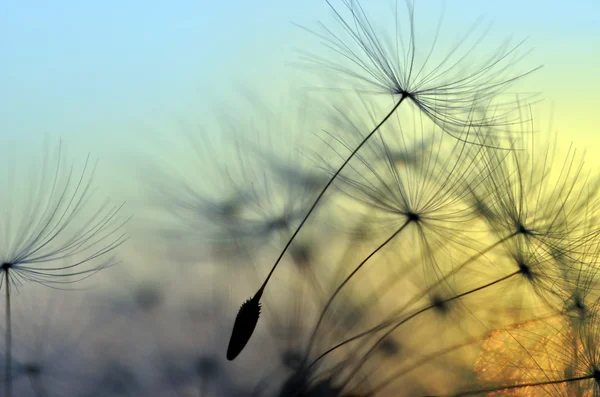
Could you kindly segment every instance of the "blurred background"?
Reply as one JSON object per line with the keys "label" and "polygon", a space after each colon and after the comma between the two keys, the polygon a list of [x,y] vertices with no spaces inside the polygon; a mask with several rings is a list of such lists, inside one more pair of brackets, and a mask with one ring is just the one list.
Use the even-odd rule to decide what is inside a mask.
{"label": "blurred background", "polygon": [[[211,263],[210,244],[197,240],[175,247],[160,232],[164,218],[160,192],[171,191],[170,176],[220,181],[225,178],[205,164],[228,165],[228,157],[210,158],[210,151],[191,151],[188,139],[226,141],[232,136],[221,136],[223,120],[264,122],[258,114],[275,113],[287,102],[293,107],[303,91],[320,84],[295,63],[300,51],[321,51],[318,38],[296,25],[314,29],[320,23],[335,24],[331,10],[324,0],[289,1],[261,0],[150,2],[141,0],[92,2],[58,0],[51,2],[3,2],[0,6],[0,143],[4,153],[11,152],[23,163],[38,161],[49,145],[53,147],[60,138],[69,156],[81,163],[89,151],[99,162],[94,180],[101,197],[109,196],[116,203],[127,201],[122,216],[133,216],[125,228],[131,239],[118,251],[120,265],[85,283],[93,314],[76,318],[82,334],[97,337],[87,329],[102,323],[98,344],[110,350],[101,365],[111,368],[110,359],[119,360],[121,348],[164,343],[169,353],[186,351],[186,342],[203,350],[198,341],[205,341],[217,355],[227,343],[219,329],[229,329],[240,297],[251,293],[259,278],[249,287],[239,286],[248,280],[228,269],[229,278],[212,268],[180,268],[181,263]],[[443,15],[443,31],[459,39],[481,16],[483,27],[490,26],[486,41],[497,45],[510,36],[515,44],[526,37],[525,49],[533,49],[523,62],[524,68],[544,67],[511,88],[515,92],[540,92],[532,109],[539,130],[557,132],[560,144],[571,142],[588,153],[587,164],[593,168],[599,163],[600,82],[597,70],[600,63],[600,2],[589,0],[566,3],[562,1],[522,1],[484,2],[473,0],[416,1],[415,23],[424,33],[433,35],[438,19]],[[124,339],[119,321],[137,310],[150,310],[158,301],[170,308],[157,317],[143,317]],[[388,16],[394,2],[383,0],[375,6],[368,5],[374,20]],[[37,297],[46,303],[49,292],[42,289],[26,296],[25,307],[41,311]],[[136,365],[145,366],[145,353],[141,347],[128,356]],[[130,382],[125,370],[105,375],[126,385]],[[252,384],[253,373],[238,370],[238,383]],[[272,137],[263,138],[277,150],[286,140]],[[209,360],[198,363],[207,374],[214,370],[214,363]],[[248,368],[251,358],[235,362],[235,369]],[[175,316],[168,331],[160,329],[167,323],[164,313]],[[253,140],[255,136],[240,131],[237,138]],[[38,316],[22,314],[23,324]],[[167,364],[167,353],[155,352]],[[306,123],[309,133],[319,128]],[[175,370],[169,377],[185,376]],[[229,315],[222,318],[220,304]],[[77,355],[77,360],[91,353],[85,352]],[[92,370],[95,381],[100,369]]]}

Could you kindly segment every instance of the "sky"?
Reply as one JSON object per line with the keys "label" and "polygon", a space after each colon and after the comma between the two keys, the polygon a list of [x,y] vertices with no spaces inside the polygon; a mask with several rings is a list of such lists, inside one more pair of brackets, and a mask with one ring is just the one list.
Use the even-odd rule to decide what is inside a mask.
{"label": "sky", "polygon": [[[200,124],[211,118],[214,105],[236,95],[241,87],[283,96],[298,71],[291,66],[299,50],[311,51],[319,41],[294,24],[314,28],[318,21],[333,23],[332,13],[324,0],[288,1],[260,0],[251,2],[238,0],[225,1],[185,0],[170,2],[132,0],[96,2],[58,0],[51,2],[3,2],[0,6],[0,46],[3,56],[0,65],[0,138],[33,146],[45,137],[58,137],[77,150],[90,151],[108,164],[105,175],[109,180],[114,166],[138,162],[146,149],[162,151],[160,134],[173,134],[182,120]],[[561,1],[519,1],[487,2],[471,0],[416,1],[416,23],[425,26],[435,20],[444,9],[444,32],[465,31],[478,16],[492,23],[490,41],[512,36],[516,41],[528,37],[527,46],[534,49],[525,61],[532,66],[543,65],[542,69],[519,84],[522,90],[541,92],[541,102],[535,106],[543,124],[552,117],[552,126],[559,134],[588,149],[600,149],[596,136],[600,119],[598,92],[600,81],[596,71],[600,60],[600,25],[596,20],[600,10],[597,0],[585,0],[569,3]],[[387,12],[392,1],[362,2],[375,12]]]}

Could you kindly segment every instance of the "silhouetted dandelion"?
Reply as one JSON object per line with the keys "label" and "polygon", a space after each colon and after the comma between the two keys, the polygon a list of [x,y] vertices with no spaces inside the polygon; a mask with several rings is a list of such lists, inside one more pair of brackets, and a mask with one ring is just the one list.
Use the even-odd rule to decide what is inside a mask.
{"label": "silhouetted dandelion", "polygon": [[593,213],[598,202],[598,179],[590,177],[590,172],[584,168],[584,158],[571,144],[560,158],[555,142],[535,142],[535,135],[517,141],[512,151],[505,153],[494,150],[487,150],[481,165],[489,170],[485,179],[474,190],[478,196],[473,200],[479,203],[482,199],[487,208],[484,218],[499,235],[517,234],[532,244],[536,242],[553,255],[558,255],[563,249],[561,244],[571,244],[570,237],[575,236],[580,229],[586,226],[587,218]]}
{"label": "silhouetted dandelion", "polygon": [[[459,229],[453,231],[454,225],[467,225],[472,216],[470,208],[464,205],[464,200],[469,192],[465,187],[469,185],[468,181],[476,177],[474,163],[482,146],[470,145],[463,141],[452,140],[448,143],[444,138],[445,134],[437,128],[431,133],[420,131],[413,133],[403,133],[399,143],[394,146],[383,136],[376,141],[370,141],[365,148],[365,154],[359,154],[347,175],[341,176],[339,185],[341,189],[373,213],[371,222],[379,221],[391,230],[387,238],[354,269],[335,290],[325,305],[321,314],[322,318],[335,298],[341,290],[371,258],[390,243],[411,226],[414,232],[402,239],[404,244],[410,243],[416,252],[422,252],[421,264],[430,264],[436,272],[440,270],[430,254],[441,241],[447,242],[459,239]],[[400,163],[396,161],[397,153],[408,153],[411,149],[406,142],[418,142],[426,139],[430,143],[411,164]],[[399,125],[395,123],[385,126],[391,129]],[[443,308],[441,300],[436,307]],[[346,148],[350,147],[337,138]],[[318,322],[315,331],[320,327]]]}
{"label": "silhouetted dandelion", "polygon": [[5,353],[5,396],[11,397],[11,352],[12,342],[11,301],[13,290],[30,281],[54,288],[61,288],[89,277],[114,263],[114,258],[108,254],[125,241],[126,236],[118,233],[124,221],[117,216],[122,206],[110,206],[106,201],[95,208],[90,208],[90,196],[93,192],[91,182],[94,170],[87,157],[79,174],[75,173],[74,166],[65,166],[60,143],[54,153],[47,152],[38,170],[22,175],[13,175],[14,168],[9,167],[8,181],[4,185],[5,192],[2,196],[4,212],[1,228],[2,241],[0,256],[2,278],[0,285],[5,291],[6,312]]}
{"label": "silhouetted dandelion", "polygon": [[[439,18],[431,44],[422,46],[415,25],[415,6],[412,0],[405,1],[406,10],[401,10],[397,0],[390,11],[392,27],[388,33],[368,17],[361,3],[356,0],[342,0],[339,8],[327,1],[339,25],[340,33],[321,23],[322,32],[309,30],[320,38],[330,50],[327,57],[306,54],[305,62],[319,73],[330,71],[335,73],[336,77],[346,77],[354,90],[393,95],[396,99],[392,114],[405,98],[448,133],[463,138],[465,124],[478,126],[499,127],[500,115],[483,112],[479,121],[472,118],[472,112],[483,111],[515,82],[539,68],[533,68],[514,73],[515,65],[526,55],[520,52],[524,41],[511,46],[508,40],[491,50],[489,55],[485,55],[484,32],[479,37],[473,37],[480,21],[476,23],[453,45],[441,49],[443,14]],[[519,108],[514,100],[496,104],[496,110],[504,110],[503,115]]]}
{"label": "silhouetted dandelion", "polygon": [[[411,2],[407,3],[411,32],[410,42],[403,57],[398,53],[401,37],[396,38],[395,53],[386,50],[357,2],[343,1],[351,15],[349,20],[344,19],[336,9],[332,7],[342,26],[349,34],[349,44],[340,39],[328,29],[329,38],[325,38],[334,51],[342,55],[344,61],[358,66],[360,73],[349,71],[346,67],[317,60],[321,67],[328,67],[369,83],[378,88],[382,88],[394,97],[394,105],[389,113],[378,122],[350,152],[322,189],[297,226],[261,286],[252,299],[259,300],[271,277],[292,242],[332,183],[364,145],[388,120],[405,100],[412,103],[444,131],[463,140],[469,140],[462,134],[467,126],[492,128],[500,123],[501,118],[495,117],[474,120],[472,116],[482,109],[487,109],[490,99],[495,97],[512,82],[531,72],[512,74],[507,73],[514,61],[513,56],[518,46],[507,49],[502,48],[476,68],[464,67],[473,65],[462,54],[453,59],[460,47],[454,48],[436,65],[428,67],[435,49],[435,41],[421,64],[416,63],[416,49],[413,20],[414,12]],[[252,325],[245,329],[238,328],[234,334],[241,341],[230,341],[235,345],[245,346],[255,328],[258,316],[247,322]],[[357,53],[349,47],[350,43],[356,44],[361,53]],[[514,107],[496,104],[497,109]],[[508,110],[501,110],[503,118]],[[247,314],[246,310],[240,310],[239,314]],[[466,55],[470,55],[471,49],[467,49]]]}

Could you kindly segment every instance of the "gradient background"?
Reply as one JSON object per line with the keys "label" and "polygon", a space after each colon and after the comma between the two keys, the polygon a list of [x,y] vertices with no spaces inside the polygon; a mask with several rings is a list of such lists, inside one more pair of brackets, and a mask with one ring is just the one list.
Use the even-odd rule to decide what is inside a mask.
{"label": "gradient background", "polygon": [[[89,151],[100,160],[96,182],[117,202],[128,200],[126,211],[137,217],[151,190],[146,173],[162,161],[175,163],[195,177],[204,177],[180,151],[182,131],[187,133],[203,126],[209,134],[218,135],[220,130],[213,127],[215,119],[214,109],[239,94],[241,88],[255,90],[268,102],[274,103],[289,94],[290,88],[306,75],[289,64],[297,58],[296,50],[310,50],[319,42],[291,22],[313,28],[320,22],[335,24],[325,0],[286,1],[282,0],[231,1],[187,0],[168,2],[132,0],[95,2],[57,0],[50,2],[1,2],[0,9],[0,143],[5,162],[21,153],[42,153],[44,143],[54,143],[60,137],[69,150],[69,156],[82,160]],[[524,62],[529,66],[545,65],[542,69],[519,83],[513,90],[541,92],[543,101],[535,105],[534,114],[541,131],[550,123],[562,142],[573,141],[576,146],[588,152],[588,164],[595,170],[599,166],[600,84],[598,69],[600,62],[600,4],[597,0],[557,1],[507,0],[503,1],[447,0],[443,32],[464,32],[479,15],[494,23],[489,36],[491,43],[512,35],[516,41],[529,36],[528,47],[535,49]],[[162,266],[161,247],[147,245],[133,229],[124,256],[127,261],[133,261],[133,275],[153,262]],[[438,17],[442,1],[416,1],[416,24],[422,27],[431,22],[427,16]],[[364,0],[369,9],[383,9],[393,2]],[[198,290],[212,281],[196,278],[191,288]],[[106,273],[116,281],[120,273]]]}
{"label": "gradient background", "polygon": [[[151,131],[173,127],[180,118],[201,121],[214,99],[232,94],[241,85],[269,92],[285,90],[287,76],[297,72],[285,64],[294,59],[294,49],[307,49],[306,44],[314,45],[315,40],[290,22],[312,27],[320,20],[331,24],[331,13],[325,1],[201,1],[153,2],[134,0],[125,1],[87,2],[58,0],[51,2],[4,2],[0,7],[0,47],[2,51],[0,66],[0,136],[34,143],[42,135],[61,136],[69,144],[113,160],[126,161],[128,153],[151,141]],[[523,82],[523,90],[541,91],[545,100],[539,107],[544,113],[554,112],[554,128],[583,147],[597,150],[596,136],[600,119],[599,78],[597,71],[600,59],[600,5],[596,0],[564,1],[521,1],[485,2],[473,0],[448,0],[446,4],[445,33],[455,27],[462,32],[479,15],[494,23],[490,38],[502,38],[512,34],[517,39],[530,36],[529,45],[535,50],[526,60],[532,65],[544,64],[544,68]],[[442,1],[417,2],[417,25],[428,15],[438,15]]]}
{"label": "gradient background", "polygon": [[[182,169],[196,173],[175,148],[183,129],[205,128],[209,134],[219,135],[219,128],[213,128],[215,109],[230,99],[238,96],[241,88],[256,91],[263,99],[276,101],[290,94],[289,87],[309,74],[289,64],[298,58],[298,50],[323,50],[314,36],[293,24],[316,28],[319,20],[330,26],[336,24],[325,0],[287,1],[191,1],[165,2],[131,1],[85,2],[60,0],[52,2],[4,2],[0,7],[0,137],[4,150],[30,149],[61,138],[71,154],[91,152],[100,161],[97,180],[116,201],[125,200],[142,203],[146,202],[149,185],[142,175],[160,160],[179,162]],[[461,34],[479,17],[494,24],[486,40],[494,44],[512,35],[515,43],[528,36],[527,45],[534,50],[524,61],[525,67],[545,66],[519,83],[513,90],[541,92],[541,102],[535,105],[536,122],[543,132],[550,123],[562,142],[573,141],[577,147],[589,151],[588,163],[595,167],[600,164],[593,152],[600,150],[597,134],[600,123],[600,78],[597,71],[600,60],[600,6],[596,0],[583,0],[566,5],[561,1],[520,1],[486,2],[471,0],[446,1],[443,32]],[[444,3],[440,1],[416,1],[416,26],[434,27]],[[368,11],[387,12],[393,1],[382,1],[377,3],[363,2]]]}

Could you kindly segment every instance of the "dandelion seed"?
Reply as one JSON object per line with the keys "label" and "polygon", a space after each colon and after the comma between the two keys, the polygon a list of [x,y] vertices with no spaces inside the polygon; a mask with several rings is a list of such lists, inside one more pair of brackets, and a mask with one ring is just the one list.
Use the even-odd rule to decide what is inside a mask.
{"label": "dandelion seed", "polygon": [[[460,138],[465,124],[480,126],[498,127],[501,123],[499,115],[473,120],[465,117],[477,109],[483,110],[488,107],[491,99],[496,98],[512,84],[538,69],[534,68],[518,73],[511,73],[511,69],[525,56],[519,53],[524,41],[511,47],[508,41],[494,49],[489,56],[482,56],[483,40],[485,34],[471,41],[477,22],[458,42],[442,53],[440,44],[443,12],[435,29],[435,35],[428,48],[420,44],[415,25],[415,7],[413,1],[406,1],[406,23],[402,23],[397,0],[391,13],[393,17],[393,29],[390,35],[377,29],[358,0],[342,0],[340,9],[328,1],[340,28],[340,34],[321,23],[322,33],[306,29],[320,38],[331,51],[328,57],[305,54],[304,65],[316,68],[318,72],[331,71],[338,77],[346,77],[356,89],[393,95],[399,99],[398,103],[406,99],[448,133]],[[503,116],[517,109],[514,102],[496,104],[497,109],[504,109]]]}
{"label": "dandelion seed", "polygon": [[[573,326],[577,326],[593,318],[593,308],[598,306],[600,299],[598,292],[598,273],[600,270],[598,267],[598,259],[600,252],[600,247],[595,238],[584,243],[584,248],[575,254],[565,255],[561,256],[558,262],[563,274],[564,284],[558,291],[562,292],[561,299],[563,303],[563,313],[573,322]],[[585,230],[582,234],[589,235]]]}
{"label": "dandelion seed", "polygon": [[440,296],[434,295],[431,299],[431,306],[436,310],[443,314],[446,314],[449,310],[448,303],[446,299],[444,299]]}
{"label": "dandelion seed", "polygon": [[[125,222],[117,217],[123,205],[111,207],[102,202],[97,209],[91,211],[88,205],[92,187],[91,182],[94,170],[89,163],[89,154],[79,176],[75,175],[72,166],[65,169],[63,163],[62,146],[60,142],[55,154],[55,164],[51,163],[52,159],[48,152],[41,163],[41,170],[22,178],[28,182],[15,186],[14,175],[9,175],[5,193],[1,197],[4,210],[3,221],[0,226],[1,241],[0,252],[1,273],[0,286],[5,292],[6,309],[5,396],[12,397],[11,364],[12,335],[11,298],[13,290],[26,283],[37,283],[54,288],[60,288],[88,278],[114,263],[114,259],[109,254],[126,241],[125,234],[117,234]],[[63,264],[50,265],[58,262]]]}
{"label": "dandelion seed", "polygon": [[[355,64],[374,79],[367,77],[367,81],[374,82],[375,86],[386,86],[387,92],[395,96],[395,103],[389,113],[380,120],[351,152],[332,175],[302,218],[270,270],[259,290],[264,291],[273,273],[293,241],[308,219],[327,190],[352,159],[366,143],[390,118],[406,99],[413,104],[446,132],[457,137],[456,131],[463,131],[466,126],[486,126],[490,128],[499,122],[497,118],[484,119],[476,121],[463,118],[465,114],[472,115],[474,110],[478,108],[477,102],[488,100],[499,93],[499,89],[529,73],[519,74],[503,78],[503,74],[510,65],[498,66],[511,58],[517,47],[493,56],[479,68],[465,76],[454,75],[444,80],[441,77],[459,69],[464,57],[459,57],[456,63],[451,62],[449,67],[444,66],[450,57],[458,49],[453,49],[443,62],[427,71],[425,67],[436,45],[433,45],[421,66],[415,66],[415,48],[412,4],[408,3],[408,10],[410,15],[411,41],[406,63],[395,68],[391,64],[397,57],[389,57],[387,52],[383,50],[380,42],[358,3],[347,1],[343,1],[352,15],[349,23],[332,7],[343,27],[366,56],[366,62],[357,56],[345,43],[334,35],[330,42],[331,46],[346,59]],[[331,69],[341,70],[334,64]],[[349,75],[361,76],[350,71]]]}
{"label": "dandelion seed", "polygon": [[[461,225],[460,229],[474,217],[472,208],[464,205],[464,200],[469,197],[473,185],[483,177],[477,165],[481,158],[483,148],[450,138],[436,125],[430,128],[423,125],[423,115],[415,114],[412,123],[396,117],[381,129],[383,134],[368,142],[346,173],[338,177],[339,183],[335,186],[373,215],[368,218],[390,226],[403,223],[407,219],[421,225],[420,232],[435,234],[437,229],[441,239],[451,239],[453,225]],[[355,118],[342,114],[333,120],[337,129],[344,132],[334,136],[333,132],[327,134],[333,136],[338,145],[331,147],[337,156],[344,158],[358,140],[362,139],[362,112],[353,109],[352,114],[359,115]],[[469,127],[464,130],[465,136],[479,137],[479,129]],[[409,162],[397,162],[398,155],[415,157]],[[332,175],[337,167],[329,164],[329,170]],[[343,137],[343,133],[352,135],[352,139]],[[353,210],[358,211],[354,202]]]}
{"label": "dandelion seed", "polygon": [[[429,150],[421,155],[416,163],[410,166],[399,165],[390,155],[392,151],[386,139],[381,136],[378,141],[371,141],[366,148],[372,150],[357,156],[359,164],[352,168],[353,173],[340,178],[342,187],[349,186],[345,192],[361,203],[382,213],[384,221],[392,226],[391,235],[364,259],[344,280],[336,289],[323,308],[307,350],[309,352],[321,322],[333,301],[342,289],[371,258],[412,225],[417,236],[414,240],[422,245],[424,254],[430,257],[437,240],[451,241],[460,239],[451,233],[455,224],[465,225],[471,216],[471,209],[462,205],[462,200],[470,192],[466,188],[475,168],[473,165],[477,156],[467,157],[470,150],[478,151],[482,148],[478,146],[469,146],[463,141],[454,141],[447,153],[441,153],[444,134],[439,130],[427,135],[432,143]],[[411,140],[408,136],[402,138],[399,151],[408,152],[406,142]],[[440,301],[431,305],[437,309],[447,308],[445,302]],[[415,141],[426,133],[422,132],[415,132]],[[327,354],[346,343],[342,342],[326,352]],[[376,158],[382,165],[381,169],[374,163]],[[376,329],[372,329],[360,335],[368,335]]]}
{"label": "dandelion seed", "polygon": [[[514,150],[504,154],[496,150],[486,148],[483,161],[478,164],[490,171],[480,173],[486,177],[474,189],[479,200],[483,198],[488,209],[484,218],[498,234],[515,233],[523,237],[528,241],[542,243],[545,251],[555,256],[561,253],[568,254],[568,246],[573,243],[571,236],[575,236],[585,225],[589,211],[593,209],[598,201],[598,180],[592,179],[584,168],[584,159],[571,145],[562,159],[556,159],[557,149],[556,144],[535,145],[533,135],[514,144]],[[582,236],[586,241],[589,236]]]}
{"label": "dandelion seed", "polygon": [[256,327],[261,312],[260,298],[263,292],[259,290],[259,294],[257,294],[252,298],[243,303],[236,317],[227,351],[227,360],[234,360],[241,352],[249,340]]}

